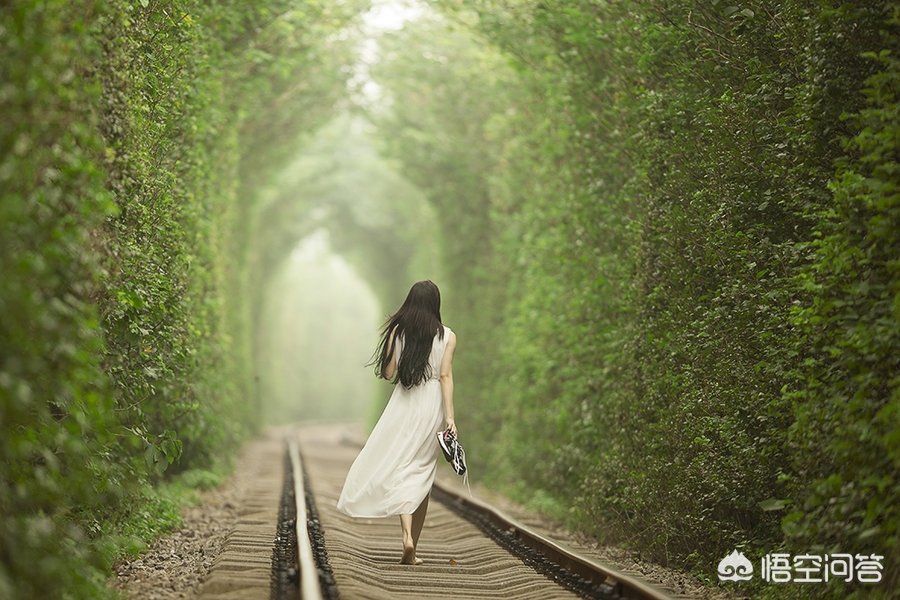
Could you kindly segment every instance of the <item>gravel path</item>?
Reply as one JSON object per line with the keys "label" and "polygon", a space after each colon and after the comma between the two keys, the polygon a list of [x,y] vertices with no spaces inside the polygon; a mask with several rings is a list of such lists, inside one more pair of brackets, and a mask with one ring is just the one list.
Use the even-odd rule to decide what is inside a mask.
{"label": "gravel path", "polygon": [[242,492],[236,478],[232,477],[224,484],[218,488],[202,492],[198,504],[182,509],[183,523],[181,528],[156,541],[147,551],[138,558],[124,562],[116,568],[116,578],[111,583],[112,587],[126,593],[131,600],[162,600],[195,598],[236,519]]}

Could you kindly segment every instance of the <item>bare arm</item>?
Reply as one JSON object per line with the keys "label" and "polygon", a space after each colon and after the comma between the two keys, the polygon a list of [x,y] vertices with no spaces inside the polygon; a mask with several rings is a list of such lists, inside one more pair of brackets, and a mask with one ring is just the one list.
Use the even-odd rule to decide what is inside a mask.
{"label": "bare arm", "polygon": [[395,327],[390,334],[387,351],[390,355],[390,360],[384,370],[384,375],[385,379],[389,380],[393,379],[395,372],[396,374],[397,364],[394,340],[397,328]]}
{"label": "bare arm", "polygon": [[454,412],[453,393],[454,389],[452,369],[452,361],[456,346],[456,334],[450,331],[448,342],[442,360],[440,370],[440,380],[443,402],[444,414],[448,429],[450,429],[456,436],[457,430],[455,423]]}

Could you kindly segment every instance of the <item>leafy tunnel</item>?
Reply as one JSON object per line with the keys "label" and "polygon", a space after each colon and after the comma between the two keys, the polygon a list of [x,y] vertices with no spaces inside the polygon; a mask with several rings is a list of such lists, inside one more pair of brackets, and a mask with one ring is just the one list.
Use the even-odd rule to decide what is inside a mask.
{"label": "leafy tunnel", "polygon": [[410,282],[425,278],[440,280],[439,245],[432,234],[437,228],[435,214],[422,193],[380,159],[370,135],[372,127],[358,117],[343,114],[321,129],[272,184],[271,193],[259,204],[256,228],[260,281],[275,280],[260,286],[260,306],[255,323],[257,367],[270,420],[282,421],[292,418],[352,418],[369,421],[373,408],[372,370],[362,368],[371,358],[376,332],[387,306],[399,303]]}
{"label": "leafy tunnel", "polygon": [[[105,580],[118,557],[152,538],[175,517],[170,486],[221,479],[236,448],[278,413],[291,419],[373,415],[378,397],[364,368],[378,323],[416,279],[433,278],[444,292],[443,317],[459,336],[457,422],[467,441],[472,469],[485,484],[563,520],[569,527],[709,579],[717,562],[738,548],[755,562],[769,553],[841,552],[880,559],[882,580],[791,588],[797,598],[900,598],[900,298],[897,165],[900,15],[895,1],[711,0],[460,0],[444,1],[218,0],[13,0],[0,8],[0,316],[0,597],[106,597]],[[784,588],[756,583],[739,591],[774,600]],[[350,387],[326,387],[352,371],[366,377]]]}

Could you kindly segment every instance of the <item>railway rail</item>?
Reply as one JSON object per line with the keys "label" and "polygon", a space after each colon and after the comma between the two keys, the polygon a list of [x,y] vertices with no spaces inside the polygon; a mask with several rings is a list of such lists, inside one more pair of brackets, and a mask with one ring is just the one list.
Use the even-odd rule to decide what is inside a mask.
{"label": "railway rail", "polygon": [[398,565],[400,529],[395,519],[352,519],[337,512],[334,507],[347,469],[358,451],[360,442],[334,426],[312,425],[288,437],[286,481],[291,481],[294,489],[285,495],[293,505],[286,519],[295,529],[287,554],[296,556],[296,561],[280,579],[289,583],[278,595],[279,600],[385,599],[394,600],[435,598],[465,600],[485,598],[523,599],[584,598],[650,600],[673,600],[665,591],[578,554],[486,504],[436,480],[418,554],[425,562],[420,566]]}

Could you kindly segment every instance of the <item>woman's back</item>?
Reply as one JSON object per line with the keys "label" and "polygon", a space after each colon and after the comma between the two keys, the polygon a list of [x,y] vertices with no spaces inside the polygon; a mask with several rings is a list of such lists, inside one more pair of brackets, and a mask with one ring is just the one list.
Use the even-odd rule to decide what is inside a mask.
{"label": "woman's back", "polygon": [[456,344],[456,335],[440,321],[440,291],[432,281],[420,281],[413,285],[402,306],[385,322],[373,361],[376,375],[400,384],[394,386],[390,400],[348,473],[337,507],[342,512],[355,517],[370,518],[399,515],[403,534],[402,564],[418,564],[422,561],[416,557],[416,547],[428,506],[428,496],[434,480],[439,452],[437,434],[445,427],[455,434],[452,365]]}
{"label": "woman's back", "polygon": [[[443,336],[435,334],[432,340],[431,351],[428,357],[424,380],[417,385],[425,384],[429,381],[439,381],[440,377],[441,362],[449,340],[451,331],[449,327],[443,326]],[[395,355],[399,363],[402,358],[402,354],[404,345],[404,336],[401,335],[396,346]]]}

